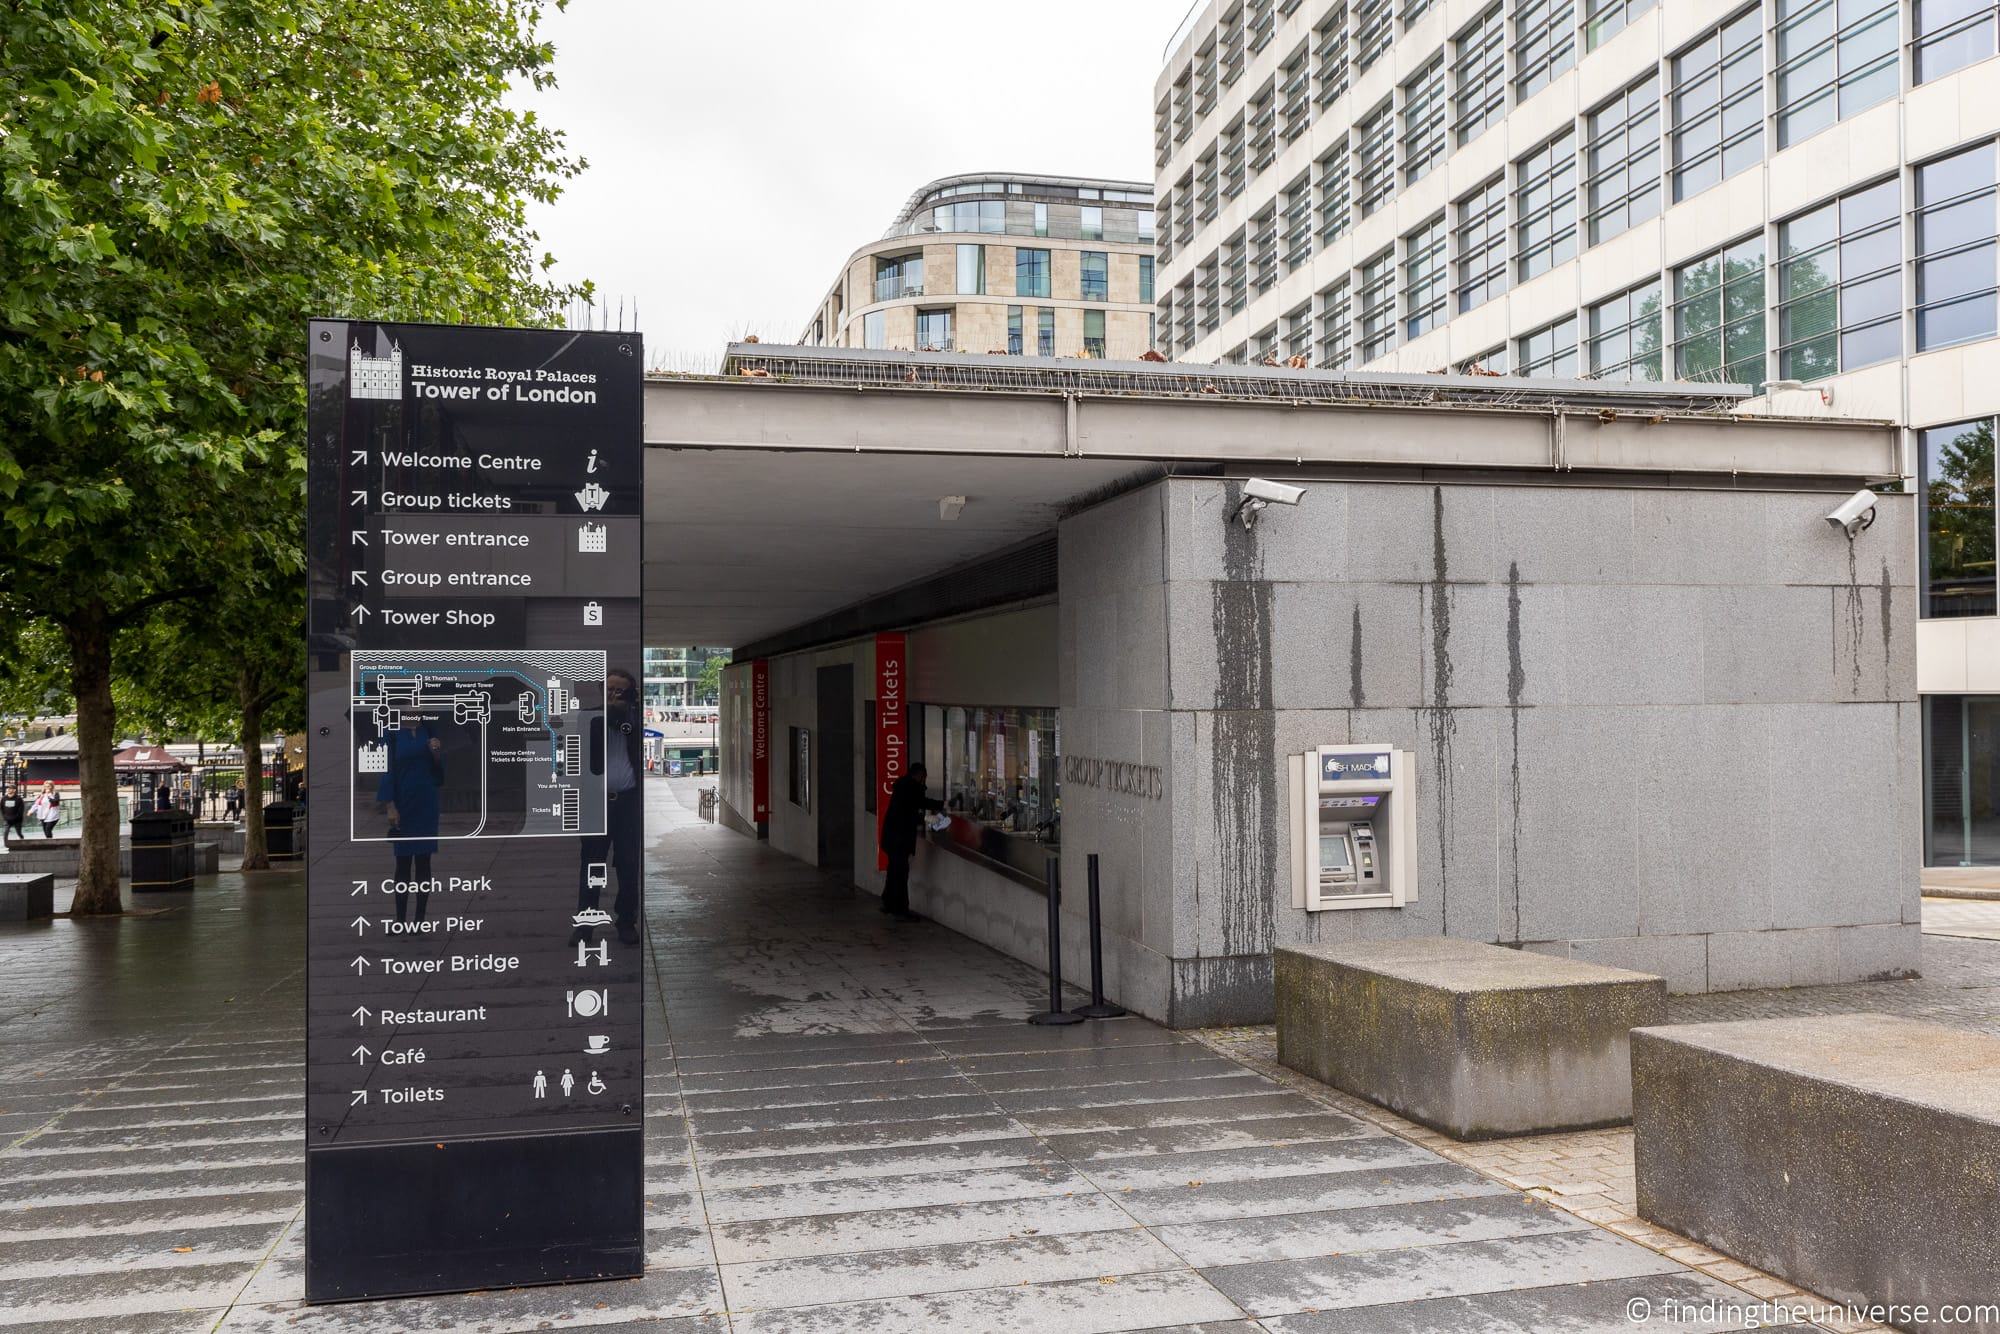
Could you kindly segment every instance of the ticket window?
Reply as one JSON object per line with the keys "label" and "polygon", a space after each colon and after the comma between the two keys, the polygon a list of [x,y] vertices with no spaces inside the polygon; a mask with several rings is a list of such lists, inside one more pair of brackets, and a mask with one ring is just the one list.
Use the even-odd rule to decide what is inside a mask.
{"label": "ticket window", "polygon": [[1400,907],[1416,899],[1413,754],[1386,745],[1325,746],[1292,758],[1294,845],[1294,906],[1311,912],[1347,908]]}

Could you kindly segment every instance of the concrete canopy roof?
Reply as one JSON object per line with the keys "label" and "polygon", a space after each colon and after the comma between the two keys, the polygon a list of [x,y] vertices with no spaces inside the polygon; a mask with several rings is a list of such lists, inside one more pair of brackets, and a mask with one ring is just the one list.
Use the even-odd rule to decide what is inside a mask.
{"label": "concrete canopy roof", "polygon": [[[1736,415],[1742,388],[1336,373],[732,344],[722,376],[654,376],[645,385],[645,642],[745,646],[1049,532],[1064,514],[1164,472],[1302,477],[1368,474],[1413,478],[1473,471],[1549,481],[1607,477],[1653,485],[1836,487],[1900,475],[1897,431],[1888,423]],[[941,499],[967,498],[957,518],[940,517]]]}

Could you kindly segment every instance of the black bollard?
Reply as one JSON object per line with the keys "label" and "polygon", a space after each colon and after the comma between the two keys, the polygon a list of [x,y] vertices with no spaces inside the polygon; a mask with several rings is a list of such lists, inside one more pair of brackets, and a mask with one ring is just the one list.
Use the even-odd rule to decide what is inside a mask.
{"label": "black bollard", "polygon": [[1091,1001],[1075,1013],[1088,1018],[1108,1018],[1125,1016],[1127,1012],[1123,1007],[1105,1002],[1103,986],[1102,936],[1098,854],[1092,853],[1087,856],[1087,877],[1091,983]]}
{"label": "black bollard", "polygon": [[1050,854],[1045,862],[1048,909],[1048,926],[1050,1002],[1048,1011],[1031,1016],[1026,1022],[1036,1025],[1069,1025],[1083,1022],[1083,1016],[1063,1010],[1060,935],[1060,868],[1058,855]]}

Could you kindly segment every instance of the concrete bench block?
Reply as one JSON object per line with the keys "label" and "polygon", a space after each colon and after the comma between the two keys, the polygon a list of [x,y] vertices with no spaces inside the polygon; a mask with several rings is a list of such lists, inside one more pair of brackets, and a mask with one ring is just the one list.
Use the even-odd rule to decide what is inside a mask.
{"label": "concrete bench block", "polygon": [[1631,1116],[1628,1033],[1634,1027],[1665,1022],[1666,984],[1657,976],[1462,940],[1437,938],[1278,948],[1274,980],[1279,1062],[1463,1141],[1619,1124]]}
{"label": "concrete bench block", "polygon": [[0,874],[0,921],[22,921],[52,916],[55,878],[52,874]]}
{"label": "concrete bench block", "polygon": [[[1913,1306],[1992,1302],[2000,1269],[2000,1039],[1895,1016],[1846,1014],[1653,1028],[1632,1034],[1637,1202],[1641,1217],[1828,1298],[1854,1303]],[[1943,1321],[1898,1322],[1909,1329],[2000,1332],[2000,1319]]]}

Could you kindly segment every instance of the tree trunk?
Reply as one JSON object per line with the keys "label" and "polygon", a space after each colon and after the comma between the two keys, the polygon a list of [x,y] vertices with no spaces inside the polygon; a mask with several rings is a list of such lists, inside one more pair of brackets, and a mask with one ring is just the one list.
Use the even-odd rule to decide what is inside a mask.
{"label": "tree trunk", "polygon": [[244,806],[244,850],[240,869],[244,871],[268,869],[269,865],[263,809],[263,781],[261,747],[263,702],[248,673],[239,675],[240,734],[239,738],[243,759],[245,801]]}
{"label": "tree trunk", "polygon": [[115,716],[111,687],[111,631],[102,605],[91,604],[72,616],[64,625],[70,660],[70,684],[77,711],[76,729],[82,814],[77,886],[71,911],[73,916],[121,913],[118,786],[113,763]]}

